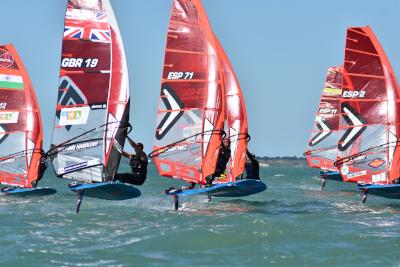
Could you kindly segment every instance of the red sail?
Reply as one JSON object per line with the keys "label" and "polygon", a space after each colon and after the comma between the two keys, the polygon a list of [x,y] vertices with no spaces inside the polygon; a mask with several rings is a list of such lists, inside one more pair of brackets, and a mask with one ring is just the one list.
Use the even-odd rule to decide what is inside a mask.
{"label": "red sail", "polygon": [[39,163],[41,157],[42,145],[42,126],[39,108],[33,86],[22,62],[13,46],[9,44],[4,46],[0,46],[0,156],[0,183],[3,184],[28,188],[36,186],[36,181],[38,177]]}
{"label": "red sail", "polygon": [[337,168],[333,165],[336,160],[337,154],[337,143],[339,139],[340,102],[342,91],[341,87],[342,81],[342,67],[330,67],[328,70],[327,75],[318,109],[315,122],[308,145],[307,151],[304,154],[310,167],[315,168],[319,168],[324,170],[337,171]]}
{"label": "red sail", "polygon": [[220,59],[218,55],[216,42],[205,12],[200,0],[174,0],[169,24],[159,105],[153,157],[161,175],[185,180],[190,182],[205,183],[205,178],[214,172],[219,148],[221,142],[225,113],[221,72]]}
{"label": "red sail", "polygon": [[228,167],[228,173],[226,181],[234,181],[243,174],[246,157],[248,134],[248,126],[246,110],[243,95],[238,81],[227,55],[226,54],[215,35],[215,38],[218,49],[218,54],[221,59],[221,64],[224,84],[225,94],[226,110],[227,134],[231,142],[231,158]]}
{"label": "red sail", "polygon": [[341,108],[342,116],[340,123],[341,135],[338,145],[338,160],[335,164],[339,167],[344,181],[350,181],[364,183],[374,183],[387,184],[400,177],[398,138],[400,132],[399,119],[399,87],[392,68],[384,51],[370,27],[354,27],[347,30],[345,54],[343,87]]}
{"label": "red sail", "polygon": [[69,0],[66,13],[62,51],[59,89],[52,143],[51,158],[56,174],[61,177],[88,183],[108,181],[112,180],[117,170],[121,155],[119,151],[123,147],[127,131],[126,126],[129,119],[129,86],[128,73],[124,50],[118,26],[109,0],[99,0],[85,1]]}

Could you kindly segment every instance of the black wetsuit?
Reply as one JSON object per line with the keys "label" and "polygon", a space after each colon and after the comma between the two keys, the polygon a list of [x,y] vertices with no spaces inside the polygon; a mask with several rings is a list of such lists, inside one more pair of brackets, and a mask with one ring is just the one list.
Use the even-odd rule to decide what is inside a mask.
{"label": "black wetsuit", "polygon": [[212,183],[216,177],[220,177],[226,170],[226,166],[229,160],[231,155],[231,151],[229,147],[227,149],[225,146],[221,146],[219,152],[215,171],[213,175],[206,178],[207,182],[207,184],[212,184]]}
{"label": "black wetsuit", "polygon": [[43,154],[39,162],[38,172],[38,176],[36,180],[32,182],[32,186],[34,186],[35,187],[42,178],[47,168],[47,161],[46,163],[47,157],[44,155]]}
{"label": "black wetsuit", "polygon": [[142,185],[145,181],[147,177],[147,168],[148,162],[147,155],[142,151],[136,151],[136,155],[131,155],[129,164],[131,168],[132,172],[130,173],[126,173],[116,174],[116,178],[115,179],[120,181],[124,183],[127,183],[135,185]]}
{"label": "black wetsuit", "polygon": [[259,174],[259,163],[254,156],[247,152],[247,158],[250,160],[248,161],[247,159],[245,164],[246,175],[245,179],[260,179]]}

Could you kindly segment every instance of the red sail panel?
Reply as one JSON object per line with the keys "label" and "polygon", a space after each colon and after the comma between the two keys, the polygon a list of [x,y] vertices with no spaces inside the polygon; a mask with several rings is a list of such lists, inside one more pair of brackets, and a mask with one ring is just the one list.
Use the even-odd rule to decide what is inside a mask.
{"label": "red sail panel", "polygon": [[198,183],[206,183],[205,178],[214,172],[222,135],[225,114],[221,76],[220,62],[213,34],[200,0],[174,0],[173,3],[168,31],[159,105],[153,157],[159,171],[160,175]]}
{"label": "red sail panel", "polygon": [[311,133],[311,137],[309,141],[307,151],[303,154],[305,155],[309,166],[313,168],[319,168],[324,170],[337,171],[337,169],[334,165],[337,155],[337,143],[339,139],[340,102],[342,91],[341,87],[342,81],[342,67],[330,67],[328,70],[326,79],[322,93],[314,125]]}
{"label": "red sail panel", "polygon": [[42,133],[42,126],[39,107],[32,84],[24,66],[14,47],[11,44],[0,46],[0,153],[0,184],[30,188],[36,186],[39,169],[39,163],[41,156],[43,138]]}
{"label": "red sail panel", "polygon": [[222,74],[225,94],[226,110],[227,134],[230,139],[231,143],[230,147],[231,151],[231,158],[227,170],[227,181],[236,181],[237,178],[243,174],[246,160],[246,156],[248,136],[248,123],[244,99],[238,80],[227,55],[223,49],[216,36],[214,36],[218,49],[218,54],[221,59]]}
{"label": "red sail panel", "polygon": [[340,123],[341,138],[338,143],[338,160],[335,164],[339,167],[344,180],[363,183],[378,183],[383,184],[390,183],[400,175],[399,162],[399,151],[397,146],[399,129],[399,87],[392,68],[386,55],[378,40],[370,27],[354,27],[347,30],[345,54],[343,87],[341,108],[342,116]]}
{"label": "red sail panel", "polygon": [[69,0],[66,13],[63,41],[59,89],[52,143],[51,158],[56,174],[61,177],[88,183],[112,180],[117,170],[121,156],[117,148],[123,147],[127,131],[126,126],[129,119],[129,84],[127,67],[123,45],[117,23],[109,0],[75,1]]}

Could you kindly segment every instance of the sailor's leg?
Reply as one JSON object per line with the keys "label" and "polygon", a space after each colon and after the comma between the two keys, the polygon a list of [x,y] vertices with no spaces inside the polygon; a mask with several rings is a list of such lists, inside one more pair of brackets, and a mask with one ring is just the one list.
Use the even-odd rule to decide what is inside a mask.
{"label": "sailor's leg", "polygon": [[325,189],[326,182],[326,178],[325,177],[321,177],[322,184],[321,187],[321,191],[324,191]]}
{"label": "sailor's leg", "polygon": [[84,194],[84,190],[78,190],[77,193],[77,198],[78,198],[77,200],[76,213],[79,213],[82,201]]}
{"label": "sailor's leg", "polygon": [[211,202],[211,198],[212,199],[210,195],[208,195],[207,198],[208,202]]}
{"label": "sailor's leg", "polygon": [[214,181],[215,177],[214,175],[210,175],[206,177],[206,187],[211,186],[213,181]]}
{"label": "sailor's leg", "polygon": [[174,209],[177,210],[179,209],[179,196],[177,195],[173,195],[174,201]]}
{"label": "sailor's leg", "polygon": [[366,203],[368,192],[367,190],[360,190],[362,199],[362,203]]}

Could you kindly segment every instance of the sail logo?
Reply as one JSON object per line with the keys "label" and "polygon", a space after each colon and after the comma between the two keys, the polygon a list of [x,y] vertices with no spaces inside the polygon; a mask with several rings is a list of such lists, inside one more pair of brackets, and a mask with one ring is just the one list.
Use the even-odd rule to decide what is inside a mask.
{"label": "sail logo", "polygon": [[85,107],[69,108],[65,108],[61,109],[59,126],[60,125],[61,126],[73,125],[77,125],[86,124],[89,116],[90,108],[91,107],[85,106]]}
{"label": "sail logo", "polygon": [[342,93],[342,89],[327,87],[326,86],[323,90],[323,94],[324,93],[328,95],[339,95],[339,97]]}
{"label": "sail logo", "polygon": [[311,146],[315,146],[321,142],[325,139],[331,134],[332,128],[328,121],[321,117],[322,116],[317,116],[316,121],[316,125],[319,131],[310,141],[309,144]]}
{"label": "sail logo", "polygon": [[367,123],[367,121],[349,105],[343,103],[342,108],[342,114],[343,118],[349,126],[348,128],[342,137],[339,141],[338,146],[339,151],[344,151],[348,149],[361,135],[365,130],[368,127],[364,125],[368,124]]}
{"label": "sail logo", "polygon": [[0,102],[0,109],[6,109],[7,103],[3,102]]}
{"label": "sail logo", "polygon": [[62,153],[79,150],[92,148],[95,147],[99,146],[99,141],[89,141],[91,142],[87,142],[76,144],[74,144],[58,148],[58,152],[61,153]]}
{"label": "sail logo", "polygon": [[379,158],[377,158],[375,159],[368,164],[368,166],[375,168],[379,168],[381,166],[385,163],[385,161]]}
{"label": "sail logo", "polygon": [[63,58],[61,63],[61,67],[64,68],[96,68],[98,65],[99,59],[97,58]]}
{"label": "sail logo", "polygon": [[353,173],[347,174],[347,179],[350,179],[362,176],[367,174],[367,172],[368,171],[365,170],[361,171]]}
{"label": "sail logo", "polygon": [[338,110],[337,109],[327,108],[322,108],[319,110],[319,114],[336,114]]}
{"label": "sail logo", "polygon": [[107,103],[102,103],[98,104],[94,104],[90,105],[90,109],[93,110],[106,109],[107,107]]}
{"label": "sail logo", "polygon": [[365,91],[343,91],[342,97],[345,98],[364,98],[365,96]]}
{"label": "sail logo", "polygon": [[99,159],[94,159],[84,162],[82,162],[64,167],[62,168],[58,168],[57,173],[57,175],[64,175],[64,174],[76,171],[90,167],[96,166],[100,164],[100,163]]}
{"label": "sail logo", "polygon": [[359,164],[364,163],[367,156],[367,155],[363,154],[365,155],[359,155],[355,157],[351,157],[343,159],[343,163],[346,163],[348,165]]}
{"label": "sail logo", "polygon": [[184,151],[188,149],[188,146],[186,145],[176,145],[178,146],[173,146],[169,148],[167,148],[165,149],[165,153],[174,152]]}
{"label": "sail logo", "polygon": [[8,124],[17,123],[18,121],[19,112],[0,112],[0,124]]}
{"label": "sail logo", "polygon": [[386,173],[384,172],[381,173],[372,175],[372,182],[376,183],[379,182],[385,182],[386,180]]}
{"label": "sail logo", "polygon": [[14,63],[14,59],[12,55],[8,52],[3,50],[0,50],[0,66],[3,67],[8,68],[12,67]]}
{"label": "sail logo", "polygon": [[183,111],[184,106],[182,102],[178,96],[173,90],[173,89],[166,84],[164,84],[161,91],[161,97],[166,109],[170,112],[166,112],[157,127],[156,134],[156,139],[161,140],[167,134],[176,123],[180,119],[184,112]]}
{"label": "sail logo", "polygon": [[167,76],[167,79],[170,80],[178,80],[182,79],[185,80],[189,80],[193,79],[194,75],[194,72],[169,72]]}

